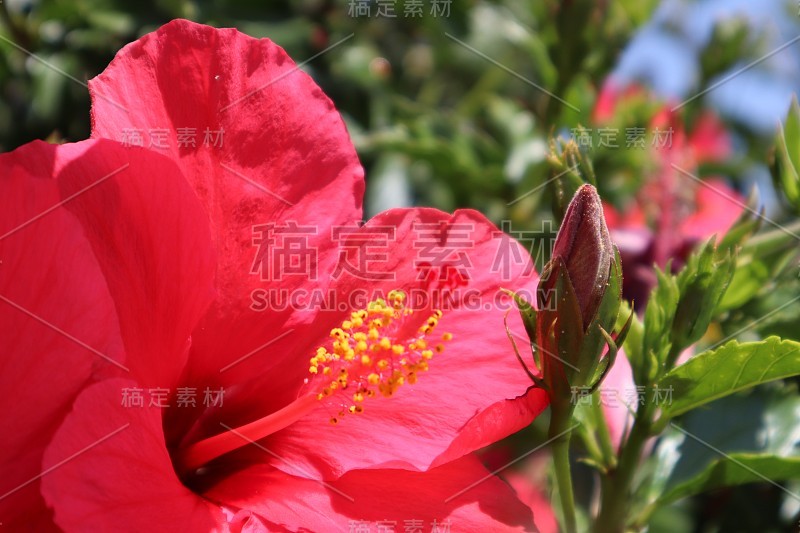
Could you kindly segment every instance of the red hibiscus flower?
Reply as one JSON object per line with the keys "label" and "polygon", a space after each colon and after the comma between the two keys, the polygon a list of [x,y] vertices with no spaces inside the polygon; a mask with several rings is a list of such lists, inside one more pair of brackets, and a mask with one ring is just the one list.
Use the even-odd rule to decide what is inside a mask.
{"label": "red hibiscus flower", "polygon": [[[657,147],[650,146],[656,167],[652,175],[647,176],[637,198],[621,213],[608,204],[604,206],[605,216],[614,241],[620,249],[624,271],[624,291],[627,298],[635,300],[639,304],[644,304],[656,280],[653,268],[654,263],[663,269],[671,259],[673,271],[681,268],[689,254],[697,243],[713,235],[726,233],[742,213],[743,198],[720,178],[707,179],[702,184],[695,178],[698,164],[723,161],[731,152],[730,140],[721,123],[710,113],[702,113],[690,134],[686,132],[677,114],[665,106],[656,113],[649,125],[648,134],[662,133]],[[603,85],[593,115],[596,123],[608,123],[613,118],[621,102],[626,98],[643,97],[644,89],[633,85],[621,90],[612,80]]]}
{"label": "red hibiscus flower", "polygon": [[545,392],[533,388],[510,353],[504,330],[500,285],[516,291],[535,288],[537,279],[524,250],[476,212],[443,213],[432,209],[392,210],[360,225],[364,176],[341,119],[318,87],[273,42],[177,20],[123,49],[104,73],[91,82],[93,140],[58,147],[36,142],[0,157],[0,331],[4,452],[0,458],[0,518],[5,526],[38,530],[345,531],[357,524],[463,531],[533,530],[531,511],[506,483],[490,475],[471,452],[526,426],[547,405]]}

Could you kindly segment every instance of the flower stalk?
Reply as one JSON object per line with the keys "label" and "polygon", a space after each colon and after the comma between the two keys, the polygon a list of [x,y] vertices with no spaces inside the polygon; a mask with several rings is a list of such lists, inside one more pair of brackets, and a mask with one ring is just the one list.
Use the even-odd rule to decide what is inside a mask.
{"label": "flower stalk", "polygon": [[601,533],[615,533],[624,531],[626,517],[626,510],[628,505],[630,492],[636,470],[640,463],[642,454],[647,441],[651,436],[651,431],[653,415],[652,403],[646,403],[637,412],[631,432],[620,454],[618,467],[609,474],[609,481],[604,487],[600,513],[596,523],[596,532]]}
{"label": "flower stalk", "polygon": [[564,521],[564,532],[569,533],[575,533],[577,529],[574,494],[572,485],[569,452],[572,430],[571,426],[561,426],[565,422],[571,422],[571,417],[558,416],[553,418],[549,430],[549,435],[552,440],[551,445],[555,474]]}

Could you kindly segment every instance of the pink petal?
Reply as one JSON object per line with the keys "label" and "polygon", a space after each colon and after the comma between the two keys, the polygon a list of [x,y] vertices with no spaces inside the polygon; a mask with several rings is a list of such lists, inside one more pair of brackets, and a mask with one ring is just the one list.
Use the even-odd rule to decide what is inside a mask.
{"label": "pink petal", "polygon": [[[389,466],[423,470],[458,457],[515,432],[530,423],[547,405],[546,395],[537,390],[527,391],[533,385],[515,358],[503,324],[504,313],[510,308],[513,319],[519,314],[509,300],[499,292],[500,287],[526,290],[531,301],[538,277],[529,262],[528,251],[504,236],[481,215],[473,211],[460,211],[451,216],[433,209],[393,210],[372,219],[361,231],[368,232],[378,227],[396,227],[397,240],[380,270],[393,274],[389,280],[366,282],[351,275],[338,279],[337,292],[341,301],[358,288],[386,292],[396,288],[418,295],[427,282],[419,276],[448,272],[465,284],[454,293],[462,299],[445,312],[436,331],[454,334],[446,349],[430,361],[430,371],[421,374],[418,383],[401,387],[392,398],[374,398],[364,403],[364,414],[347,417],[338,426],[330,426],[331,409],[323,404],[316,411],[265,440],[266,445],[288,461],[329,478],[353,469]],[[287,367],[283,376],[267,375],[260,391],[291,375],[298,387],[308,375],[308,360],[315,347],[330,342],[327,333],[349,315],[351,309],[322,313],[309,331],[298,331],[295,336],[314,340],[302,350],[294,349],[294,373]],[[425,266],[424,237],[421,223],[439,225],[444,235],[432,251],[451,249],[450,265]],[[443,294],[441,279],[422,291],[429,295],[434,288]],[[273,461],[277,468],[287,468],[283,461]],[[516,339],[525,351],[526,337]],[[521,261],[503,261],[503,257],[519,257]],[[295,389],[297,395],[308,389]]]}
{"label": "pink petal", "polygon": [[613,366],[609,371],[600,388],[600,396],[606,421],[614,448],[618,449],[622,441],[623,436],[628,433],[633,422],[633,415],[638,407],[638,398],[631,367],[625,352],[620,350]]}
{"label": "pink petal", "polygon": [[689,144],[694,153],[695,160],[699,163],[711,161],[722,161],[731,154],[731,143],[730,138],[723,125],[716,116],[710,113],[703,113],[699,117],[689,138]]}
{"label": "pink petal", "polygon": [[682,221],[680,228],[680,233],[687,238],[703,240],[715,234],[721,237],[731,228],[741,214],[746,201],[739,193],[732,189],[721,179],[709,179],[697,185],[695,201],[695,212]]}
{"label": "pink petal", "polygon": [[53,172],[57,148],[37,142],[0,156],[0,299],[0,385],[3,393],[0,397],[0,432],[3,436],[3,452],[0,456],[0,515],[4,526],[13,529],[27,527],[44,531],[52,527],[50,514],[40,496],[38,475],[44,450],[75,397],[94,369],[100,370],[122,360],[116,313],[99,267],[79,222],[63,206],[46,212],[62,200]]}
{"label": "pink petal", "polygon": [[592,114],[592,118],[594,122],[602,123],[606,123],[612,120],[619,100],[621,96],[621,89],[612,78],[608,78],[604,82],[598,94]]}
{"label": "pink petal", "polygon": [[469,532],[506,531],[535,531],[530,508],[519,501],[511,488],[489,472],[473,457],[467,457],[423,473],[400,470],[371,470],[350,472],[335,482],[328,484],[292,476],[266,466],[252,466],[226,479],[209,491],[206,496],[225,505],[253,513],[253,520],[273,522],[289,531],[350,531],[359,523],[366,523],[375,531],[379,524],[393,525],[395,532],[417,525],[430,532],[435,521],[443,532],[449,523],[450,531]]}
{"label": "pink petal", "polygon": [[109,141],[92,141],[75,145],[63,145],[60,152],[75,158],[70,164],[60,163],[56,170],[63,198],[77,195],[65,205],[83,225],[117,308],[120,326],[131,370],[145,383],[169,386],[174,384],[185,363],[189,336],[212,299],[213,253],[208,227],[208,219],[177,168],[168,158],[146,150],[122,147]]}
{"label": "pink petal", "polygon": [[534,520],[539,533],[558,533],[559,529],[555,513],[550,503],[549,499],[540,487],[535,486],[525,474],[511,471],[503,474],[503,476],[516,492],[519,498],[533,510],[534,514]]}
{"label": "pink petal", "polygon": [[[233,29],[217,29],[178,19],[125,47],[102,74],[90,82],[93,105],[93,137],[130,140],[132,132],[139,131],[148,146],[155,136],[157,149],[163,132],[167,140],[163,152],[177,162],[211,217],[213,236],[219,250],[216,285],[220,295],[194,334],[188,379],[197,384],[228,385],[240,382],[252,373],[252,367],[235,366],[220,374],[220,370],[276,338],[285,329],[309,323],[314,314],[291,311],[258,312],[251,309],[254,290],[276,288],[289,290],[310,285],[308,273],[285,275],[269,271],[273,255],[259,256],[267,247],[253,243],[262,235],[257,228],[273,224],[279,229],[296,227],[312,256],[307,256],[312,286],[325,286],[324,273],[331,271],[337,258],[331,243],[331,227],[360,221],[364,175],[343,123],[331,102],[282,49],[267,39],[256,40]],[[283,352],[275,346],[253,359],[267,369],[274,363],[269,359]],[[224,131],[220,147],[205,139],[205,132]]]}
{"label": "pink petal", "polygon": [[36,500],[42,453],[78,393],[89,379],[117,375],[136,376],[145,383],[173,384],[183,366],[190,331],[211,298],[211,250],[207,220],[190,189],[170,159],[139,149],[125,149],[113,142],[100,140],[59,146],[34,143],[2,157],[4,200],[0,253],[4,264],[0,272],[2,336],[8,344],[0,360],[8,416],[1,424],[10,423],[8,446],[8,492],[24,482],[31,482],[0,501],[26,514],[27,504]]}
{"label": "pink petal", "polygon": [[136,382],[120,379],[109,379],[91,386],[83,391],[45,453],[43,467],[50,470],[42,479],[42,493],[53,510],[56,522],[64,531],[110,531],[114,530],[149,531],[156,523],[161,530],[204,531],[222,531],[223,511],[183,486],[174,472],[164,441],[160,410],[153,407],[122,407],[119,401],[122,391],[136,386]]}

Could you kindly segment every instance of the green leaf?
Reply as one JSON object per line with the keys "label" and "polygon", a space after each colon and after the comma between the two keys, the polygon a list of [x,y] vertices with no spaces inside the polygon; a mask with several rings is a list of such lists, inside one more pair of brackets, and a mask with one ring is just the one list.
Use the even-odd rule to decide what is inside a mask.
{"label": "green leaf", "polygon": [[772,276],[772,273],[766,264],[759,258],[752,256],[740,257],[735,271],[730,283],[719,305],[719,310],[724,311],[739,308],[749,301],[767,285]]}
{"label": "green leaf", "polygon": [[[640,363],[633,367],[636,384],[646,384],[651,382],[659,372],[658,363],[665,360],[671,348],[670,333],[680,296],[680,292],[676,277],[670,274],[668,265],[665,272],[655,269],[658,281],[650,296],[644,317],[644,325]],[[654,366],[653,361],[657,362]]]}
{"label": "green leaf", "polygon": [[779,481],[800,478],[800,457],[782,457],[766,454],[734,453],[712,462],[697,476],[674,487],[659,498],[658,505],[664,505],[682,498],[718,488],[739,485],[754,482],[762,482],[766,480]]}
{"label": "green leaf", "polygon": [[644,325],[636,314],[631,315],[633,310],[627,301],[623,300],[621,305],[616,328],[621,329],[629,316],[631,319],[631,324],[629,328],[628,333],[623,343],[623,348],[632,368],[635,383],[640,385],[645,383],[636,380],[647,374],[650,367],[649,359],[646,359],[643,350]]}
{"label": "green leaf", "polygon": [[731,17],[719,20],[715,23],[711,37],[700,54],[701,73],[708,79],[715,78],[732,69],[748,52],[747,48],[752,46],[751,32],[746,18]]}
{"label": "green leaf", "polygon": [[784,125],[776,135],[776,157],[775,161],[777,178],[787,199],[794,205],[796,209],[800,209],[800,152],[800,108],[796,96],[794,96]]}
{"label": "green leaf", "polygon": [[715,247],[715,239],[713,237],[691,255],[686,265],[677,276],[671,274],[669,264],[665,271],[655,270],[659,282],[652,292],[645,312],[641,354],[632,361],[634,380],[638,385],[648,385],[673,367],[681,351],[701,338],[718,310],[720,302],[733,276],[735,265],[732,249]]}
{"label": "green leaf", "polygon": [[[703,409],[694,410],[681,417],[680,424],[670,424],[661,435],[654,454],[643,466],[653,465],[652,480],[645,488],[647,507],[637,520],[638,524],[648,523],[658,508],[669,504],[678,499],[728,484],[764,482],[763,478],[747,478],[747,469],[737,474],[732,464],[722,465],[726,457],[743,458],[745,463],[752,458],[767,457],[800,459],[800,436],[796,429],[800,423],[800,397],[795,386],[781,382],[773,382],[717,401]],[[781,479],[782,473],[775,477],[772,470],[761,471],[760,465],[749,464],[758,472],[772,479]],[[796,466],[791,466],[797,478]]]}
{"label": "green leaf", "polygon": [[672,401],[662,407],[662,417],[666,419],[674,417],[712,401],[751,387],[773,380],[800,375],[800,343],[775,337],[770,337],[766,340],[741,344],[736,341],[732,341],[715,350],[704,352],[666,374],[658,383],[659,389],[671,391]]}
{"label": "green leaf", "polygon": [[672,367],[679,352],[699,340],[706,331],[732,278],[735,267],[735,261],[731,250],[716,249],[714,236],[713,237],[697,251],[691,255],[685,267],[678,276],[677,281],[680,292],[680,297],[672,326],[671,337],[673,345],[671,351],[672,360],[666,361],[667,370]]}

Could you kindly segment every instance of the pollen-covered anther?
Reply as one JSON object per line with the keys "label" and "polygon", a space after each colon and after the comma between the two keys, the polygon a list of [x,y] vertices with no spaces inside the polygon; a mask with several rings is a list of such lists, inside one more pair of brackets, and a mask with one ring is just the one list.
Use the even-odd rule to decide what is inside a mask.
{"label": "pollen-covered anther", "polygon": [[391,397],[405,384],[416,384],[422,372],[428,371],[430,359],[445,350],[445,343],[453,339],[451,332],[431,337],[443,316],[442,310],[435,310],[427,316],[414,317],[416,311],[408,306],[406,295],[403,291],[393,290],[383,299],[374,300],[364,308],[355,311],[338,327],[331,330],[329,346],[320,346],[310,360],[309,372],[314,379],[308,381],[318,385],[317,399],[326,403],[335,415],[330,418],[330,424],[338,424],[345,415],[363,413],[365,400],[378,396]]}

